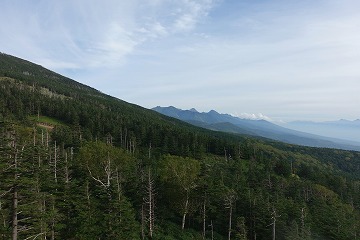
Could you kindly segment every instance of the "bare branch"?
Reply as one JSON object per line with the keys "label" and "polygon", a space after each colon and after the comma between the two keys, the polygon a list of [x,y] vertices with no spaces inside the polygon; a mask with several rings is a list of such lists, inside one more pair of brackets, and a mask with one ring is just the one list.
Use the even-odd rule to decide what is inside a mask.
{"label": "bare branch", "polygon": [[13,187],[12,187],[7,191],[5,192],[0,195],[0,198],[4,196],[8,193],[12,191]]}
{"label": "bare branch", "polygon": [[32,240],[33,240],[42,235],[46,233],[44,232],[38,234],[37,235],[33,235],[24,239],[24,240],[28,240],[28,239],[32,238]]}
{"label": "bare branch", "polygon": [[13,167],[15,167],[15,164],[11,164],[13,165],[8,166],[6,169],[2,170],[2,172],[4,172]]}
{"label": "bare branch", "polygon": [[93,176],[91,171],[89,167],[87,165],[87,168],[91,177],[96,181],[99,182],[102,186],[106,188],[108,187],[110,186],[108,186],[101,181],[100,179],[96,178]]}

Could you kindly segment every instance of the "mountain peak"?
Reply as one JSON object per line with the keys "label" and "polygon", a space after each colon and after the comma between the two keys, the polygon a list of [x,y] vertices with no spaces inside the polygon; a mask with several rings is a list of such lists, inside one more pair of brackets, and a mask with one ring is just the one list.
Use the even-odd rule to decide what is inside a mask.
{"label": "mountain peak", "polygon": [[220,114],[214,110],[211,110],[207,113],[212,114]]}
{"label": "mountain peak", "polygon": [[180,109],[179,109],[173,106],[169,106],[168,108],[171,109],[182,110]]}
{"label": "mountain peak", "polygon": [[199,112],[194,108],[191,108],[189,111],[197,113]]}

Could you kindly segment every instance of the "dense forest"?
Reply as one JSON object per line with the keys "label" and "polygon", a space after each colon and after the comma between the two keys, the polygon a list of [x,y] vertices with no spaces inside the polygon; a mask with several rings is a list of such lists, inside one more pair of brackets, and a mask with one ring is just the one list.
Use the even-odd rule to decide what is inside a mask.
{"label": "dense forest", "polygon": [[27,61],[4,54],[0,55],[0,239],[208,239],[360,239],[360,152],[298,146],[248,136],[215,132],[196,127],[112,97]]}

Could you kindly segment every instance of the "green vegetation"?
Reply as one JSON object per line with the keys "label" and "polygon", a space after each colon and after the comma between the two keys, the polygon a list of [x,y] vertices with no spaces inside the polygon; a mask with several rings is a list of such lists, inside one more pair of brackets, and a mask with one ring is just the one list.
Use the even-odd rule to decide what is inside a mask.
{"label": "green vegetation", "polygon": [[[33,64],[4,54],[0,54],[0,77],[11,77],[11,81],[5,80],[0,83],[0,239],[270,239],[274,235],[279,239],[359,239],[360,230],[360,152],[303,147],[237,135],[214,132],[199,128],[108,96],[97,91]],[[50,124],[55,128],[49,129],[38,126],[37,115],[44,116],[38,121]]]}
{"label": "green vegetation", "polygon": [[59,125],[63,125],[63,123],[57,119],[45,116],[29,116],[29,120],[30,120],[34,121],[38,123],[42,123],[52,125],[54,126]]}

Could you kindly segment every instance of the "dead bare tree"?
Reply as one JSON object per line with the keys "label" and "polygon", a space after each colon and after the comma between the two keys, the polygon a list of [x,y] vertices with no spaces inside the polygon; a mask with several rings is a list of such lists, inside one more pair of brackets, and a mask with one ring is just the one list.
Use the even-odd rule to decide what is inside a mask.
{"label": "dead bare tree", "polygon": [[36,129],[34,126],[33,131],[33,146],[37,145],[36,144],[36,137],[37,131],[36,133]]}
{"label": "dead bare tree", "polygon": [[69,165],[68,164],[68,154],[66,150],[65,152],[65,182],[67,185],[70,181]]}
{"label": "dead bare tree", "polygon": [[46,131],[46,148],[50,147],[49,146],[49,134],[47,130]]}
{"label": "dead bare tree", "polygon": [[215,239],[214,238],[214,229],[213,222],[211,219],[211,222],[209,226],[210,226],[211,230],[211,240]]}
{"label": "dead bare tree", "polygon": [[56,184],[58,182],[57,175],[57,162],[58,158],[57,153],[57,145],[55,140],[54,145],[54,180]]}
{"label": "dead bare tree", "polygon": [[271,226],[272,224],[272,240],[275,240],[276,238],[276,222],[277,218],[278,218],[282,215],[277,215],[276,210],[273,206],[273,210],[271,216],[272,214],[271,220],[272,218],[272,223],[267,226]]}
{"label": "dead bare tree", "polygon": [[[141,170],[141,180],[145,187],[145,194],[143,198],[143,201],[141,209],[141,231],[142,239],[145,239],[146,235],[145,231],[145,227],[149,228],[148,229],[148,234],[150,239],[153,237],[155,217],[155,183],[152,175],[151,168],[149,165],[148,169],[147,174],[145,169],[143,167]],[[151,159],[151,143],[149,144],[148,153],[148,158]]]}
{"label": "dead bare tree", "polygon": [[148,170],[147,187],[146,189],[147,197],[144,198],[147,209],[148,214],[147,215],[147,219],[146,219],[148,223],[149,237],[152,238],[153,236],[154,229],[155,215],[155,210],[154,212],[155,206],[155,186],[153,178],[151,173],[151,169],[149,168]]}
{"label": "dead bare tree", "polygon": [[89,164],[87,164],[87,168],[91,178],[99,183],[101,183],[99,184],[107,189],[110,187],[111,183],[112,174],[111,167],[111,160],[109,152],[107,158],[107,159],[103,169],[104,171],[105,177],[105,181],[100,179],[100,177],[96,176],[95,177],[90,169]]}
{"label": "dead bare tree", "polygon": [[203,216],[203,232],[202,236],[204,240],[206,237],[206,205],[207,195],[205,191],[203,204],[202,208],[203,214],[202,218]]}
{"label": "dead bare tree", "polygon": [[[16,183],[19,176],[18,171],[18,149],[16,149],[16,141],[14,138],[12,144],[14,148],[14,154],[13,158],[14,160],[13,164],[14,168],[14,183],[15,183],[12,188],[13,189],[12,210],[12,240],[17,240],[18,238],[18,231],[19,233],[18,224],[18,190],[17,183]],[[22,150],[24,150],[24,147],[22,147]]]}
{"label": "dead bare tree", "polygon": [[232,216],[234,204],[236,200],[236,194],[234,190],[230,189],[225,195],[225,207],[229,209],[229,216],[228,233],[228,240],[232,239],[231,238],[232,226]]}

